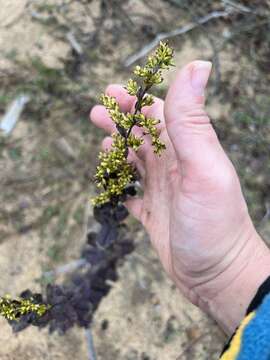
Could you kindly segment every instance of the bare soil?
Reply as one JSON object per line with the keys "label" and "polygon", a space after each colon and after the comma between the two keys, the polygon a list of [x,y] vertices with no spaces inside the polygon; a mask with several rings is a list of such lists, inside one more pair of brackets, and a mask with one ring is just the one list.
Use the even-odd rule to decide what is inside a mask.
{"label": "bare soil", "polygon": [[[51,269],[77,258],[84,241],[85,212],[93,223],[87,200],[95,190],[90,178],[94,173],[96,157],[103,134],[88,123],[87,114],[95,99],[109,82],[122,83],[127,79],[129,69],[121,69],[121,61],[140,47],[134,44],[134,33],[123,34],[118,43],[109,33],[116,30],[113,18],[107,20],[101,31],[99,47],[83,48],[89,59],[81,64],[79,75],[74,75],[77,65],[70,43],[55,25],[44,24],[47,15],[41,12],[42,21],[33,15],[37,9],[31,2],[24,0],[4,0],[0,8],[0,69],[5,87],[0,106],[0,115],[4,113],[11,100],[32,77],[40,81],[34,84],[34,99],[27,108],[10,137],[1,143],[0,152],[1,215],[0,224],[0,294],[8,293],[15,296],[28,287],[39,292],[43,285],[39,280],[43,271]],[[134,220],[129,219],[130,236],[134,236],[136,248],[119,269],[119,278],[108,295],[102,302],[94,317],[92,331],[98,360],[148,360],[217,359],[226,338],[214,322],[194,306],[187,302],[164,273],[144,231]],[[85,331],[75,328],[64,336],[49,335],[46,329],[29,328],[15,336],[4,319],[0,319],[0,359],[7,360],[70,359],[88,359]],[[236,154],[237,128],[232,128],[233,110],[230,102],[215,91],[218,81],[220,86],[238,87],[240,73],[234,67],[245,68],[249,65],[243,56],[236,65],[234,46],[219,50],[218,65],[214,70],[209,92],[208,110],[217,125],[225,146],[238,167],[244,171],[255,171],[263,165],[250,163],[243,167],[243,157]],[[188,62],[197,59],[213,59],[215,55],[208,37],[196,30],[195,34],[175,39],[176,55],[176,69],[167,76],[160,92],[164,94],[177,69]],[[61,13],[58,17],[60,24],[72,27],[66,22],[71,19],[91,32],[95,24],[90,17],[99,13],[98,0],[89,3],[90,11],[88,19],[79,4],[72,4],[65,16]],[[172,19],[173,26],[180,26],[186,19],[179,19],[174,10],[167,2],[157,1],[159,16],[142,2],[134,5],[129,2],[123,9],[165,20]],[[71,99],[56,92],[56,82],[50,89],[42,76],[47,68],[66,72],[68,60],[72,65],[73,77],[66,87],[75,94]],[[264,214],[264,204],[260,190],[265,184],[266,173],[262,172],[261,178],[254,180],[254,191],[247,188],[247,197],[253,205],[251,212],[255,219],[260,220]],[[45,68],[31,67],[35,58],[42,59]],[[264,235],[268,237],[268,221],[261,224]],[[217,32],[225,31],[229,24],[216,25]],[[234,135],[233,141],[227,138],[228,128]],[[154,21],[150,33],[160,27]],[[57,5],[61,1],[50,1],[46,5]],[[85,35],[74,32],[79,39]],[[233,68],[229,83],[225,84]],[[148,43],[146,34],[143,42]],[[139,26],[145,25],[145,18]]]}

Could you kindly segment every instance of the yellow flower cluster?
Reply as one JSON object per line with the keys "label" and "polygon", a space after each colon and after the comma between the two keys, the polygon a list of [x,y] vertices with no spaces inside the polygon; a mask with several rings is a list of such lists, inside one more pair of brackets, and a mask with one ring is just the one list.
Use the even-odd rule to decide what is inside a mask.
{"label": "yellow flower cluster", "polygon": [[43,304],[37,304],[32,301],[28,299],[20,299],[16,300],[12,299],[8,296],[5,297],[1,298],[0,299],[0,315],[4,317],[8,320],[19,320],[19,318],[23,315],[31,313],[35,313],[36,314],[40,317],[44,315],[49,308],[47,305]]}
{"label": "yellow flower cluster", "polygon": [[153,118],[149,118],[142,114],[142,108],[146,106],[151,106],[154,102],[154,97],[146,92],[153,86],[163,81],[162,74],[162,70],[167,69],[173,65],[173,49],[169,47],[167,43],[160,42],[160,44],[153,55],[149,57],[144,67],[136,66],[134,70],[137,80],[131,79],[128,82],[126,88],[128,93],[137,98],[134,113],[122,112],[119,105],[114,97],[106,95],[101,95],[101,102],[106,108],[112,120],[116,125],[118,133],[113,135],[113,141],[111,151],[101,152],[99,156],[100,162],[98,166],[95,178],[99,188],[103,188],[103,192],[91,201],[96,206],[112,201],[119,202],[123,196],[128,185],[136,180],[136,173],[134,168],[127,160],[129,148],[137,151],[144,141],[142,137],[135,136],[131,130],[136,126],[143,129],[143,134],[151,137],[153,149],[156,154],[160,155],[165,148],[165,144],[159,139],[159,132],[156,126],[160,121]]}
{"label": "yellow flower cluster", "polygon": [[162,74],[161,70],[166,69],[173,65],[173,49],[169,47],[167,43],[161,42],[153,55],[148,57],[148,59],[144,67],[138,66],[135,67],[134,74],[143,79],[146,86],[151,86],[155,84],[159,84],[163,81]]}
{"label": "yellow flower cluster", "polygon": [[149,134],[151,136],[152,144],[153,148],[154,146],[154,152],[159,155],[160,155],[162,151],[166,148],[164,143],[159,139],[159,132],[157,128],[156,129],[156,125],[160,123],[160,120],[153,118],[148,117],[144,116],[141,112],[141,114],[135,115],[137,120],[136,125],[144,128],[145,134]]}
{"label": "yellow flower cluster", "polygon": [[114,97],[111,97],[105,94],[101,95],[100,99],[103,105],[105,106],[109,113],[111,118],[115,124],[123,128],[124,129],[128,129],[132,126],[133,122],[133,115],[129,113],[125,114],[126,113],[121,112],[119,106]]}
{"label": "yellow flower cluster", "polygon": [[93,200],[94,205],[102,204],[107,202],[114,198],[123,194],[125,187],[134,180],[134,169],[131,164],[127,162],[125,138],[118,134],[114,134],[113,139],[112,150],[105,152],[101,152],[99,156],[100,162],[97,168],[96,177],[97,186],[104,189],[102,193]]}
{"label": "yellow flower cluster", "polygon": [[133,79],[129,79],[126,87],[124,87],[128,90],[127,91],[130,95],[135,96],[137,95],[139,90],[139,86],[137,82]]}

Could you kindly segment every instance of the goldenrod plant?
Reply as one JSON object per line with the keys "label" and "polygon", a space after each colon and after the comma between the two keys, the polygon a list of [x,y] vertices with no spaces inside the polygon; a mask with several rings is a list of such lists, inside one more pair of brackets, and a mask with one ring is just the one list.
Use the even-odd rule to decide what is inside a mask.
{"label": "goldenrod plant", "polygon": [[137,177],[135,168],[127,159],[130,148],[136,152],[144,142],[143,136],[136,136],[131,131],[136,127],[143,129],[144,136],[150,136],[154,152],[159,156],[165,148],[165,144],[160,140],[157,126],[161,120],[147,117],[143,114],[142,109],[146,106],[151,106],[154,102],[154,97],[147,92],[154,86],[162,83],[163,79],[162,74],[162,70],[166,70],[173,65],[173,50],[165,41],[160,43],[154,54],[148,57],[145,67],[136,66],[134,72],[135,78],[129,79],[125,88],[129,94],[137,98],[133,113],[125,113],[121,111],[120,107],[115,98],[104,94],[101,97],[101,102],[106,108],[112,120],[116,126],[117,132],[112,135],[113,141],[111,149],[100,153],[99,157],[100,161],[95,176],[97,187],[103,190],[97,197],[92,200],[93,204],[97,206],[111,202],[116,204],[123,199],[127,186],[135,181]]}
{"label": "goldenrod plant", "polygon": [[[145,106],[151,106],[154,102],[154,97],[147,92],[154,86],[163,82],[162,71],[172,66],[173,50],[165,43],[161,42],[153,55],[149,57],[144,67],[136,66],[134,72],[135,78],[129,80],[126,87],[128,93],[136,99],[133,113],[123,113],[115,98],[105,95],[101,95],[101,101],[108,111],[112,120],[115,124],[117,131],[112,136],[113,142],[110,150],[99,153],[100,163],[97,168],[96,177],[97,186],[104,190],[93,200],[94,208],[94,217],[101,225],[98,232],[89,231],[79,262],[86,265],[85,271],[81,271],[80,267],[73,270],[68,279],[61,284],[47,284],[44,290],[44,294],[33,293],[29,290],[23,291],[17,300],[10,297],[0,297],[0,314],[8,320],[12,327],[14,332],[19,332],[31,325],[41,328],[47,326],[50,332],[58,331],[61,335],[74,326],[88,328],[91,324],[93,315],[103,297],[109,292],[111,285],[107,282],[117,280],[117,267],[125,256],[133,251],[134,247],[133,239],[126,238],[120,223],[129,215],[123,204],[127,194],[134,195],[133,183],[136,179],[136,169],[127,160],[130,148],[136,152],[144,142],[144,136],[150,136],[152,143],[153,151],[160,156],[165,147],[159,136],[159,131],[157,127],[159,120],[145,116],[142,111]],[[132,130],[136,127],[143,129],[142,136],[135,135]]]}

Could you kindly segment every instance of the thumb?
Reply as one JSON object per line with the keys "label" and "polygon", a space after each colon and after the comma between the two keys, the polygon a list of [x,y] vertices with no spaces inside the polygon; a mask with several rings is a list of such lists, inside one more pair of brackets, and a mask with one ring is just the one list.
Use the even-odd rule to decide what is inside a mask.
{"label": "thumb", "polygon": [[210,75],[212,64],[207,61],[194,61],[186,66],[178,72],[174,81],[170,87],[165,102],[164,111],[167,131],[176,152],[177,157],[180,163],[183,176],[197,176],[205,173],[209,173],[209,169],[213,170],[213,165],[222,158],[226,157],[223,151],[208,117],[204,109],[204,93],[207,82]]}

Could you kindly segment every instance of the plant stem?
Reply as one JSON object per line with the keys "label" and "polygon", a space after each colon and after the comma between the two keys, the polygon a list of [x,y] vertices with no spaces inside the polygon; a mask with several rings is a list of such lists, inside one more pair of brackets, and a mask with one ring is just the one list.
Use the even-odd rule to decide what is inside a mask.
{"label": "plant stem", "polygon": [[87,342],[88,354],[88,359],[91,360],[97,360],[96,354],[94,346],[92,333],[90,328],[89,328],[85,330],[85,334]]}
{"label": "plant stem", "polygon": [[[136,115],[139,111],[141,114],[142,105],[142,101],[147,92],[151,87],[153,85],[146,85],[144,89],[141,86],[138,92],[137,99],[137,103],[136,101],[134,115]],[[125,139],[125,144],[127,148],[127,155],[128,157],[128,153],[127,140],[130,135],[133,128],[136,124],[136,120],[135,119],[133,123],[127,132]],[[153,75],[157,73],[159,70],[160,69],[158,65],[153,71]]]}

